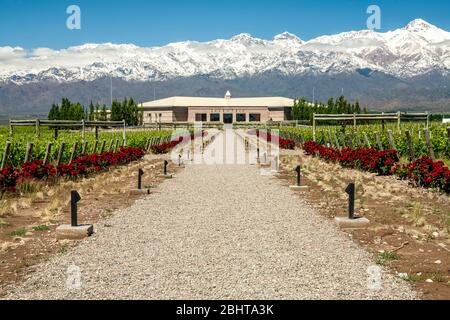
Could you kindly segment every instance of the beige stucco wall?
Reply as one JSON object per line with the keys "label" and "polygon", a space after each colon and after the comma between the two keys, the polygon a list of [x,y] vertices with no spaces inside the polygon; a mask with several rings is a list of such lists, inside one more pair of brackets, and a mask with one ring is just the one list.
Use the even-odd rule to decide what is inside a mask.
{"label": "beige stucco wall", "polygon": [[212,113],[216,113],[220,114],[220,122],[223,122],[224,114],[233,114],[233,123],[237,122],[236,115],[242,113],[246,115],[246,122],[249,122],[250,114],[260,114],[261,122],[266,122],[270,120],[275,121],[281,121],[285,120],[284,108],[271,108],[270,110],[266,107],[243,107],[239,108],[221,107],[210,107],[212,108],[204,107],[179,107],[169,108],[153,108],[144,110],[144,123],[150,123],[161,122],[165,123],[180,122],[188,122],[192,123],[195,122],[195,114],[206,114],[208,123],[210,120],[210,116]]}
{"label": "beige stucco wall", "polygon": [[236,115],[241,113],[246,114],[246,121],[249,122],[249,115],[253,113],[260,114],[261,116],[261,122],[267,122],[269,119],[269,112],[267,107],[252,107],[238,108],[216,107],[207,108],[203,107],[189,107],[188,116],[188,122],[195,122],[195,114],[207,114],[207,121],[210,121],[210,117],[211,113],[216,113],[220,114],[220,122],[223,122],[223,114],[233,114],[233,122],[236,122]]}
{"label": "beige stucco wall", "polygon": [[169,123],[173,122],[173,111],[171,110],[161,110],[153,109],[155,110],[148,111],[144,111],[143,117],[144,123],[156,123],[158,122]]}

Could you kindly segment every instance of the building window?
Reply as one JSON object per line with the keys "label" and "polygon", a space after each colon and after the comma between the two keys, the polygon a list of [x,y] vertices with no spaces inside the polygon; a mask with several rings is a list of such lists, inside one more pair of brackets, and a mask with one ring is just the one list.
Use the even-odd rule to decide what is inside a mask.
{"label": "building window", "polygon": [[246,122],[246,114],[242,113],[237,113],[236,116],[236,121],[239,122]]}
{"label": "building window", "polygon": [[220,114],[218,113],[211,113],[210,116],[210,122],[219,122],[220,120]]}
{"label": "building window", "polygon": [[250,114],[249,117],[249,121],[252,122],[261,122],[261,115],[259,114]]}
{"label": "building window", "polygon": [[229,114],[223,114],[223,122],[226,124],[232,124],[233,122],[233,114],[231,113]]}
{"label": "building window", "polygon": [[198,122],[206,122],[207,120],[207,114],[195,114],[195,121]]}

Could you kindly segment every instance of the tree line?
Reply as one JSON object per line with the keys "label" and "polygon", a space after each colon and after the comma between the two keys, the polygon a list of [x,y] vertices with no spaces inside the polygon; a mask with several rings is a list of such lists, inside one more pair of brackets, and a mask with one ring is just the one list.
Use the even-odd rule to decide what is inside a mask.
{"label": "tree line", "polygon": [[355,114],[367,113],[367,108],[361,109],[358,101],[351,103],[346,100],[344,96],[341,96],[335,99],[330,97],[326,104],[319,102],[312,103],[303,98],[294,101],[294,105],[291,112],[291,116],[293,120],[312,120],[314,114],[350,114],[357,113]]}
{"label": "tree line", "polygon": [[94,105],[92,101],[87,108],[79,103],[73,103],[67,98],[62,98],[61,105],[57,104],[53,104],[48,114],[48,120],[68,120],[79,121],[83,120],[94,121],[120,121],[125,120],[127,125],[132,126],[142,124],[143,118],[143,111],[133,99],[125,97],[123,101],[114,100],[109,110],[104,103],[101,107],[98,102]]}

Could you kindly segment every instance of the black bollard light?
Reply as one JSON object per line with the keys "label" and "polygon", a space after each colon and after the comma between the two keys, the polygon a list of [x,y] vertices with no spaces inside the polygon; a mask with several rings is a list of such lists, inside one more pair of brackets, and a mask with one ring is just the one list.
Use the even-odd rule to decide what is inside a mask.
{"label": "black bollard light", "polygon": [[349,202],[348,209],[349,219],[354,220],[352,219],[356,219],[354,212],[355,193],[355,185],[354,183],[350,183],[346,189],[345,191],[349,196]]}
{"label": "black bollard light", "polygon": [[182,157],[180,153],[179,158],[179,167],[181,167],[181,159]]}
{"label": "black bollard light", "polygon": [[167,165],[169,164],[167,160],[165,160],[164,163],[164,175],[167,176]]}
{"label": "black bollard light", "polygon": [[76,227],[78,226],[77,215],[77,203],[82,199],[77,191],[71,191],[71,225],[72,227]]}
{"label": "black bollard light", "polygon": [[297,186],[300,186],[301,184],[301,168],[299,164],[295,169],[294,171],[297,172]]}
{"label": "black bollard light", "polygon": [[257,157],[259,160],[260,156],[260,150],[261,149],[257,148]]}
{"label": "black bollard light", "polygon": [[138,174],[138,190],[141,190],[142,188],[142,176],[144,175],[144,171],[141,169],[139,169]]}

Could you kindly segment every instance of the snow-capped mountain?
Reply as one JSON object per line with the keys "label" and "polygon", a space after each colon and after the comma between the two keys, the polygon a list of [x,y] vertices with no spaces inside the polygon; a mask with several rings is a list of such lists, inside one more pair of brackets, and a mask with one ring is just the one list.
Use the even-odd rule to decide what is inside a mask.
{"label": "snow-capped mountain", "polygon": [[20,85],[44,82],[69,83],[84,81],[92,81],[106,77],[118,78],[128,81],[166,81],[180,78],[206,75],[217,79],[228,80],[255,76],[271,72],[287,76],[354,73],[362,69],[402,78],[409,78],[433,72],[447,74],[450,69],[450,33],[430,24],[418,18],[403,28],[383,33],[368,30],[347,32],[335,35],[323,36],[305,42],[296,36],[287,32],[277,35],[271,40],[259,39],[244,33],[227,40],[221,39],[208,42],[189,41],[174,43],[161,47],[144,48],[129,44],[87,44],[60,50],[39,48],[29,52],[19,47],[0,47],[0,82]]}

